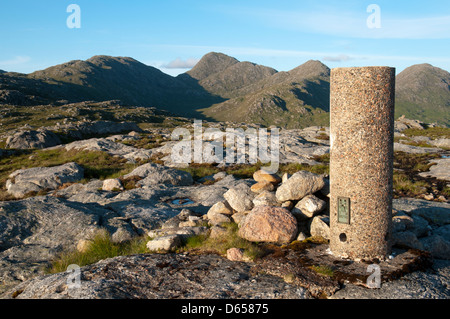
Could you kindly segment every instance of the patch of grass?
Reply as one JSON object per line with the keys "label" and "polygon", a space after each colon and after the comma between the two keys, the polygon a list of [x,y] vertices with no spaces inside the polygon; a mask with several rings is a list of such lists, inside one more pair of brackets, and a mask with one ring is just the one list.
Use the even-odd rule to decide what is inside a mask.
{"label": "patch of grass", "polygon": [[[103,120],[115,122],[133,122],[138,124],[142,128],[169,128],[178,127],[190,122],[189,119],[172,116],[167,112],[150,107],[123,106],[120,102],[110,101],[105,102],[85,102],[62,105],[17,106],[7,105],[0,105],[0,132],[5,132],[25,125],[29,125],[33,128],[37,128],[45,126],[54,126],[58,123],[75,123],[84,120],[93,120],[91,121]],[[68,136],[62,140],[74,140]]]}
{"label": "patch of grass", "polygon": [[442,191],[442,193],[446,198],[450,198],[450,187],[446,186],[445,185]]}
{"label": "patch of grass", "polygon": [[411,154],[403,152],[395,152],[394,159],[394,167],[402,169],[409,172],[421,172],[426,171],[434,164],[429,164],[429,160],[440,158],[440,154],[427,154],[429,153],[421,154]]}
{"label": "patch of grass", "polygon": [[312,166],[307,164],[291,163],[287,164],[284,164],[280,165],[280,175],[282,175],[285,173],[291,174],[291,175],[299,171],[308,171],[317,174],[329,174],[329,165],[325,164],[315,165]]}
{"label": "patch of grass", "polygon": [[[235,177],[244,179],[253,178],[253,174],[257,171],[264,168],[263,163],[259,162],[255,164],[238,164],[229,166],[225,168],[220,168],[213,164],[192,164],[188,167],[184,168],[179,168],[179,170],[189,172],[193,177],[196,180],[224,171],[229,175],[234,175]],[[285,173],[293,174],[299,171],[307,171],[319,174],[329,174],[329,154],[317,157],[317,159],[323,163],[318,165],[298,164],[300,163],[281,164],[279,167],[278,175],[282,176]],[[212,180],[210,183],[214,183]]]}
{"label": "patch of grass", "polygon": [[402,152],[396,152],[394,159],[394,167],[399,171],[394,171],[393,182],[394,180],[394,196],[399,197],[416,197],[420,198],[427,193],[433,193],[437,199],[441,194],[447,198],[449,197],[448,188],[445,181],[440,180],[433,178],[426,178],[419,175],[419,173],[429,171],[430,167],[437,164],[433,163],[430,163],[430,160],[440,158],[440,154],[410,154]]}
{"label": "patch of grass", "polygon": [[162,153],[158,152],[156,153],[152,153],[151,157],[150,158],[150,162],[161,165],[163,165],[165,164],[163,160],[162,159],[166,156]]}
{"label": "patch of grass", "polygon": [[326,133],[321,133],[315,137],[316,139],[323,140],[327,141],[331,139],[330,138]]}
{"label": "patch of grass", "polygon": [[124,141],[119,141],[123,144],[137,148],[142,149],[151,149],[156,148],[162,146],[162,141],[163,143],[164,139],[161,135],[157,134],[153,136],[144,136],[141,138],[136,140]]}
{"label": "patch of grass", "polygon": [[226,172],[235,176],[239,178],[252,178],[254,173],[262,168],[263,168],[263,164],[259,162],[253,165],[245,164],[240,164],[232,166],[226,169]]}
{"label": "patch of grass", "polygon": [[332,268],[328,266],[322,265],[314,265],[309,267],[310,269],[314,270],[317,274],[328,277],[332,277],[334,276],[334,272]]}
{"label": "patch of grass", "polygon": [[394,182],[394,193],[397,195],[402,195],[411,196],[415,197],[421,195],[426,194],[428,189],[431,186],[425,181],[415,181],[407,175],[402,173],[394,172],[393,180]]}
{"label": "patch of grass", "polygon": [[197,164],[196,165],[195,163],[186,168],[179,168],[179,170],[185,171],[190,173],[194,179],[195,180],[200,179],[207,176],[215,174],[221,171],[220,169],[211,164]]}
{"label": "patch of grass", "polygon": [[315,161],[326,164],[329,164],[330,162],[330,153],[325,153],[327,154],[319,155],[313,157]]}
{"label": "patch of grass", "polygon": [[400,143],[405,145],[409,145],[419,147],[430,148],[434,148],[434,146],[424,141],[418,141],[410,140],[409,138],[401,137],[394,137],[394,142],[396,143]]}
{"label": "patch of grass", "polygon": [[214,252],[222,255],[226,255],[227,250],[231,248],[238,248],[244,250],[244,256],[251,260],[255,260],[263,256],[266,252],[265,250],[255,243],[250,242],[238,236],[238,225],[235,223],[227,223],[222,225],[226,230],[226,234],[225,234],[219,238],[213,238],[203,235],[195,236],[188,239],[185,245],[182,249],[186,251],[193,250],[200,252]]}
{"label": "patch of grass", "polygon": [[416,172],[425,172],[429,171],[431,166],[436,165],[438,164],[434,163],[426,163],[420,162],[416,164],[413,169]]}
{"label": "patch of grass", "polygon": [[142,178],[138,176],[132,176],[127,178],[120,177],[122,178],[119,178],[123,186],[124,190],[129,190],[134,189],[138,187],[137,184]]}
{"label": "patch of grass", "polygon": [[90,243],[85,251],[81,252],[77,250],[62,253],[52,262],[50,267],[45,271],[48,273],[57,273],[66,271],[69,265],[74,264],[81,267],[86,265],[93,264],[101,260],[114,257],[131,255],[136,254],[140,254],[148,252],[146,245],[149,240],[149,237],[139,237],[124,243],[116,243],[112,241],[111,236],[106,230],[101,230],[94,235],[90,241]]}
{"label": "patch of grass", "polygon": [[411,128],[402,131],[402,133],[409,137],[420,136],[426,136],[432,138],[430,139],[450,138],[450,128],[438,127],[431,127],[423,130]]}

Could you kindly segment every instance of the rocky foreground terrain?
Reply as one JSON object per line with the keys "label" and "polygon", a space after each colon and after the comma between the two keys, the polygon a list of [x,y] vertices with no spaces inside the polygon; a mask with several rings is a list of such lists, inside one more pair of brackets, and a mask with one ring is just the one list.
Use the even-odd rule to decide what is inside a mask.
{"label": "rocky foreground terrain", "polygon": [[[448,201],[450,136],[429,134],[422,123],[403,118],[396,122],[396,161],[393,220],[394,253],[388,261],[347,261],[334,256],[328,251],[329,221],[328,201],[329,183],[326,158],[329,151],[328,128],[312,127],[301,130],[281,130],[280,135],[280,175],[267,174],[256,165],[227,166],[199,165],[178,167],[171,159],[172,142],[170,128],[141,129],[134,124],[91,124],[58,132],[53,128],[27,129],[4,134],[4,149],[0,150],[2,165],[2,199],[0,203],[0,293],[2,298],[294,298],[450,298],[450,205]],[[71,288],[68,280],[72,274],[64,271],[48,273],[50,268],[65,252],[87,252],[96,234],[105,230],[113,243],[126,243],[138,238],[144,239],[145,252],[103,259],[80,268],[81,288]],[[381,289],[369,289],[367,266],[374,263],[381,267]],[[109,167],[97,168],[92,162],[103,160],[106,153]],[[228,123],[207,123],[224,131]],[[95,137],[85,139],[86,133],[78,134],[83,128]],[[221,247],[232,237],[231,247]],[[49,162],[49,158],[61,158],[60,162]],[[72,140],[63,140],[70,131]],[[424,135],[404,133],[419,131]]]}

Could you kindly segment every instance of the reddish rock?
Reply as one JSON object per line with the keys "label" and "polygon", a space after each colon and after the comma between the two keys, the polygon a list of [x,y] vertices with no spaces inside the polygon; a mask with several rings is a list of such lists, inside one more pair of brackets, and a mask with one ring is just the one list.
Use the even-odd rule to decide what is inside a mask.
{"label": "reddish rock", "polygon": [[227,259],[233,261],[243,261],[244,259],[244,252],[242,249],[236,248],[231,248],[227,250]]}
{"label": "reddish rock", "polygon": [[238,232],[239,236],[247,240],[255,242],[268,242],[282,244],[291,242],[296,238],[298,231],[297,222],[295,218],[287,209],[279,207],[263,206],[257,206],[247,216],[243,222]]}

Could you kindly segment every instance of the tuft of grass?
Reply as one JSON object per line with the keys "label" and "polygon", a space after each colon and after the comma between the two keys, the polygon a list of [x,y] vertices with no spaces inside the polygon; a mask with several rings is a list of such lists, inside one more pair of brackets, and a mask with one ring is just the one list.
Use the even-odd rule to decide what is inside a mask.
{"label": "tuft of grass", "polygon": [[220,169],[211,164],[192,164],[188,167],[184,168],[179,168],[179,170],[185,171],[191,174],[195,181],[196,180],[197,180],[207,176],[215,174],[221,171],[220,170]]}
{"label": "tuft of grass", "polygon": [[306,164],[300,163],[302,164],[296,163],[288,163],[290,164],[286,164],[280,165],[280,175],[281,175],[285,173],[293,174],[300,171],[307,171],[318,174],[329,174],[329,165],[325,164],[313,165],[313,166]]}
{"label": "tuft of grass", "polygon": [[125,145],[132,146],[136,148],[145,149],[151,149],[156,148],[162,146],[162,141],[163,143],[164,139],[161,134],[157,134],[153,136],[148,135],[136,140],[126,141],[118,141]]}
{"label": "tuft of grass", "polygon": [[259,162],[253,165],[247,164],[240,164],[232,166],[226,169],[227,173],[235,176],[239,178],[252,178],[254,173],[262,168],[263,168],[263,164]]}
{"label": "tuft of grass", "polygon": [[317,273],[317,274],[328,277],[332,277],[334,276],[334,272],[332,268],[328,266],[322,265],[315,265],[308,267]]}
{"label": "tuft of grass", "polygon": [[123,177],[119,178],[123,186],[124,190],[129,190],[133,189],[138,188],[138,186],[137,184],[142,178],[138,176],[130,176],[132,177],[125,178]]}
{"label": "tuft of grass", "polygon": [[330,138],[327,134],[322,132],[323,133],[321,133],[315,137],[316,139],[323,140],[327,141],[331,139]]}
{"label": "tuft of grass", "polygon": [[409,137],[420,136],[424,136],[429,137],[432,139],[446,138],[450,138],[450,128],[438,127],[431,127],[423,130],[411,128],[402,131],[402,133]]}
{"label": "tuft of grass", "polygon": [[330,162],[330,153],[326,153],[326,154],[314,156],[314,160],[324,164],[329,164]]}
{"label": "tuft of grass", "polygon": [[[411,154],[403,152],[395,152],[394,159],[394,167],[402,169],[414,173],[423,171],[427,171],[433,164],[429,164],[429,161],[433,159],[440,158],[440,154],[431,154],[427,153],[423,154]],[[428,168],[426,167],[428,164]]]}
{"label": "tuft of grass", "polygon": [[[220,168],[213,164],[209,164],[205,163],[201,164],[192,164],[188,167],[179,169],[190,173],[193,177],[196,180],[224,171],[229,175],[234,175],[235,177],[245,179],[252,178],[254,173],[259,170],[264,168],[264,164],[260,162],[253,164],[237,164],[229,166],[225,168]],[[293,174],[301,170],[312,172],[318,174],[329,174],[329,167],[330,155],[326,154],[321,156],[316,156],[314,159],[322,164],[316,165],[312,165],[296,163],[284,164],[280,164],[278,173],[281,177],[285,173]]]}
{"label": "tuft of grass", "polygon": [[148,252],[146,245],[149,240],[149,237],[139,237],[127,242],[121,243],[112,242],[111,235],[105,230],[101,230],[94,235],[90,241],[90,243],[85,251],[81,252],[77,250],[73,250],[61,253],[51,264],[51,266],[45,271],[48,273],[57,273],[66,271],[68,266],[72,264],[75,264],[81,267],[86,265],[93,264],[101,260],[118,256],[123,256],[136,254],[140,254]]}
{"label": "tuft of grass", "polygon": [[449,198],[450,196],[450,187],[446,186],[445,186],[442,191],[442,193],[445,197]]}
{"label": "tuft of grass", "polygon": [[425,181],[415,181],[409,177],[405,174],[394,172],[393,180],[394,182],[394,192],[399,195],[402,194],[410,196],[417,196],[422,195],[427,193],[427,189],[430,185]]}

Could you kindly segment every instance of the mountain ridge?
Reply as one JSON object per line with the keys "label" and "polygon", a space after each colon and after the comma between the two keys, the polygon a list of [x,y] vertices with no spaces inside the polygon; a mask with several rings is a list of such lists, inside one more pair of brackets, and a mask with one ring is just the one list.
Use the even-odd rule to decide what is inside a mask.
{"label": "mountain ridge", "polygon": [[[317,60],[310,60],[289,71],[278,71],[270,67],[246,61],[240,61],[223,53],[209,52],[192,69],[175,77],[166,74],[156,68],[144,64],[130,57],[115,57],[98,55],[86,60],[74,60],[28,74],[0,71],[0,104],[21,105],[32,105],[74,103],[91,100],[96,101],[119,100],[128,105],[150,106],[185,116],[223,121],[251,122],[268,126],[273,125],[289,128],[300,128],[310,125],[327,125],[329,118],[329,92],[330,70],[326,65]],[[402,115],[429,123],[434,122],[450,126],[448,116],[450,108],[450,72],[428,64],[417,64],[406,69],[397,75],[396,104],[396,118]]]}

